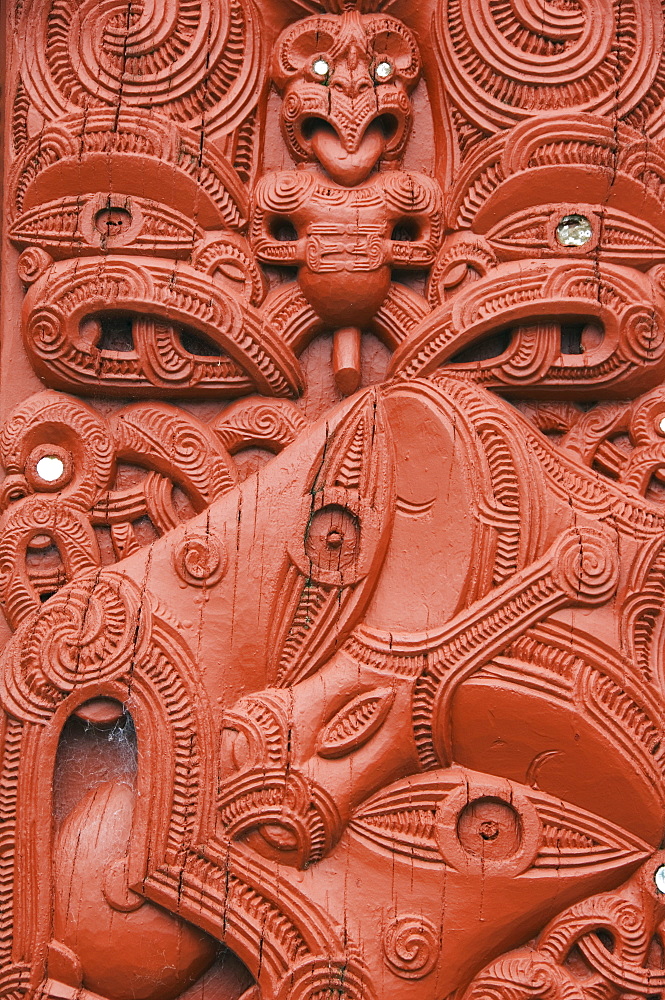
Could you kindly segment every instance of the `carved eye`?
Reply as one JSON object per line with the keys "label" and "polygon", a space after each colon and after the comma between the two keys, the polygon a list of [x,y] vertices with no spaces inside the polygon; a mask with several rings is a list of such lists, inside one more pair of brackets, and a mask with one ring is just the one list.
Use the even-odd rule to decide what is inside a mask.
{"label": "carved eye", "polygon": [[41,457],[36,464],[36,471],[38,476],[46,482],[51,483],[59,479],[63,476],[65,470],[63,460],[57,456],[48,456]]}
{"label": "carved eye", "polygon": [[665,894],[665,865],[661,865],[656,871],[654,875],[654,881],[657,889],[660,894]]}
{"label": "carved eye", "polygon": [[70,453],[57,445],[42,444],[33,449],[26,462],[26,477],[31,486],[39,492],[62,489],[71,480],[74,470],[72,458]]}
{"label": "carved eye", "polygon": [[328,61],[322,57],[318,56],[314,61],[312,65],[312,72],[319,80],[327,81],[331,71],[331,67]]}
{"label": "carved eye", "polygon": [[394,69],[393,63],[386,59],[383,59],[377,63],[374,68],[374,77],[377,83],[381,83],[385,82],[392,76]]}
{"label": "carved eye", "polygon": [[474,801],[464,808],[459,817],[457,827],[457,836],[464,849],[471,854],[483,856],[491,860],[497,860],[509,857],[517,852],[521,841],[521,825],[519,815],[510,804],[490,797],[483,797]]}
{"label": "carved eye", "polygon": [[306,534],[305,547],[307,556],[316,567],[328,571],[340,571],[351,563],[357,556],[360,537],[358,521],[351,512],[338,505],[327,505],[313,515]]}

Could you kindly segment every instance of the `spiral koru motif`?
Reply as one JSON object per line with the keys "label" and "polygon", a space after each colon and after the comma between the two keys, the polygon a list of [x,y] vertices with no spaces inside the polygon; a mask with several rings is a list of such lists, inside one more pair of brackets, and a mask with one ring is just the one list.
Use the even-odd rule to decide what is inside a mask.
{"label": "spiral koru motif", "polygon": [[43,306],[35,311],[29,318],[28,334],[38,355],[43,358],[53,358],[61,354],[65,347],[66,335],[61,313],[48,306]]}
{"label": "spiral koru motif", "polygon": [[187,534],[176,547],[173,554],[174,567],[179,577],[189,585],[197,587],[212,586],[219,581],[223,575],[227,564],[227,557],[220,541],[213,535],[209,533],[200,533],[196,534]]}
{"label": "spiral koru motif", "polygon": [[542,1000],[562,1000],[563,996],[571,1000],[581,1000],[585,995],[570,975],[550,958],[533,952],[519,951],[511,955],[502,957],[481,971],[473,980],[463,995],[462,1000],[504,1000],[509,997],[513,1000],[527,1000],[536,996]]}
{"label": "spiral koru motif", "polygon": [[278,453],[293,442],[306,427],[307,423],[298,410],[290,402],[282,400],[266,400],[254,397],[234,404],[222,412],[213,425],[215,430],[223,445],[233,454],[250,445],[255,445]]}
{"label": "spiral koru motif", "polygon": [[120,677],[129,669],[135,658],[145,655],[150,641],[150,615],[136,587],[125,580],[111,576],[99,578],[94,576],[65,588],[52,597],[36,619],[30,619],[8,644],[3,655],[11,666],[4,673],[8,678],[5,708],[18,718],[41,719],[49,715],[61,700],[78,687]]}
{"label": "spiral koru motif", "polygon": [[665,347],[665,326],[657,311],[651,308],[636,304],[626,312],[622,318],[623,346],[624,353],[638,364],[656,360],[661,356]]}
{"label": "spiral koru motif", "polygon": [[579,527],[565,532],[558,543],[554,555],[553,575],[557,585],[576,603],[591,606],[601,605],[609,601],[616,591],[619,567],[616,536],[608,529],[592,527]]}
{"label": "spiral koru motif", "polygon": [[394,974],[405,979],[421,979],[430,973],[434,967],[439,951],[438,936],[433,924],[419,915],[408,914],[395,917],[385,931],[383,941],[384,960]]}
{"label": "spiral koru motif", "polygon": [[121,97],[123,106],[162,110],[168,117],[195,127],[204,123],[208,134],[228,132],[240,125],[255,105],[261,84],[261,48],[259,22],[252,0],[232,0],[222,4],[209,0],[175,0],[167,5],[161,0],[110,0],[102,4],[97,0],[27,0],[15,32],[21,52],[21,78],[30,100],[49,121],[80,108],[115,106]]}
{"label": "spiral koru motif", "polygon": [[657,107],[658,96],[653,93],[661,74],[663,21],[662,5],[631,0],[573,0],[569,3],[547,0],[509,0],[505,4],[486,0],[446,0],[436,7],[437,38],[447,85],[453,101],[469,123],[489,134],[544,111],[575,110],[597,114],[632,114],[638,121],[646,121]]}
{"label": "spiral koru motif", "polygon": [[43,275],[53,262],[53,258],[44,250],[34,246],[28,248],[21,253],[17,263],[17,272],[21,281],[26,284],[31,284]]}

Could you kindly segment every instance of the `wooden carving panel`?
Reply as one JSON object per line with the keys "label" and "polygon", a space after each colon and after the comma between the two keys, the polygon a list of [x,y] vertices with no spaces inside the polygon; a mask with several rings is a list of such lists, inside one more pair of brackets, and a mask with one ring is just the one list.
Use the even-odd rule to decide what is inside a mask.
{"label": "wooden carving panel", "polygon": [[665,991],[665,9],[658,0],[7,0],[4,132],[0,581],[4,650],[0,657],[0,1000],[659,1000]]}

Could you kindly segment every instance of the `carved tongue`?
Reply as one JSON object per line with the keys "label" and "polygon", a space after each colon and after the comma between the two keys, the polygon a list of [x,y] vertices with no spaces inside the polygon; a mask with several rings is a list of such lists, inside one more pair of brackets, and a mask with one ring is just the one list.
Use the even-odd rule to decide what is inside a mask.
{"label": "carved tongue", "polygon": [[385,149],[385,138],[378,123],[374,122],[366,129],[357,152],[350,153],[345,150],[336,132],[328,128],[317,129],[311,137],[311,145],[320,163],[334,180],[345,186],[353,186],[363,181],[368,176]]}

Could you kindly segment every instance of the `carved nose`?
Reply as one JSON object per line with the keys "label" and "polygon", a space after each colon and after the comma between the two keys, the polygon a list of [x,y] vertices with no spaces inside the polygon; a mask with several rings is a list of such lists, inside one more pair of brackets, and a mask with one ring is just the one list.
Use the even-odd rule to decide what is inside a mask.
{"label": "carved nose", "polygon": [[371,90],[373,85],[370,77],[365,71],[353,74],[350,81],[349,88],[349,93],[354,97],[358,96],[362,93],[368,90]]}
{"label": "carved nose", "polygon": [[356,98],[362,93],[373,87],[372,79],[364,66],[359,66],[356,68],[337,68],[330,85],[336,90],[344,93],[347,97]]}

